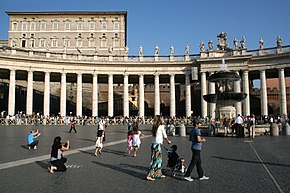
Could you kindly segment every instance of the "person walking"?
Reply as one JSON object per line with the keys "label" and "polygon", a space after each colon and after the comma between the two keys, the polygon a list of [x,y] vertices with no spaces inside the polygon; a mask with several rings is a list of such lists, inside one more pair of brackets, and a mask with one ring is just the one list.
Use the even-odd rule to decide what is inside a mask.
{"label": "person walking", "polygon": [[134,124],[132,135],[133,135],[132,144],[134,152],[134,155],[132,156],[136,157],[137,155],[138,149],[139,149],[141,144],[141,140],[140,138],[145,136],[142,132],[141,134],[141,130],[140,132],[137,124],[135,126]]}
{"label": "person walking", "polygon": [[50,173],[53,173],[57,171],[64,172],[67,170],[66,166],[63,164],[67,162],[67,159],[63,157],[63,151],[65,151],[69,150],[70,146],[70,144],[68,140],[63,146],[61,142],[61,138],[62,137],[58,136],[54,138],[54,141],[52,146],[50,162],[53,165],[47,168]]}
{"label": "person walking", "polygon": [[200,126],[201,126],[201,122],[200,121],[196,121],[195,124],[195,126],[191,131],[189,140],[192,141],[192,147],[191,145],[192,154],[192,158],[189,166],[184,176],[184,179],[187,181],[193,181],[193,179],[191,177],[191,173],[195,166],[196,164],[198,176],[199,180],[207,180],[210,178],[206,176],[205,177],[203,170],[201,166],[201,155],[202,143],[206,142],[206,140],[205,139],[201,137]]}
{"label": "person walking", "polygon": [[166,176],[162,174],[161,168],[162,170],[162,149],[161,147],[163,143],[163,139],[165,139],[169,145],[172,142],[168,139],[164,126],[164,121],[163,119],[160,115],[156,115],[153,120],[152,132],[153,138],[152,144],[151,147],[151,160],[149,168],[147,173],[146,178],[149,181],[153,181],[158,178],[163,178]]}
{"label": "person walking", "polygon": [[33,129],[31,129],[28,135],[27,140],[27,145],[28,149],[37,149],[37,146],[39,142],[40,141],[35,139],[41,135],[41,134],[37,129],[36,131]]}
{"label": "person walking", "polygon": [[69,131],[70,134],[73,129],[75,133],[77,133],[76,128],[76,126],[74,118],[72,118],[71,123],[71,127]]}

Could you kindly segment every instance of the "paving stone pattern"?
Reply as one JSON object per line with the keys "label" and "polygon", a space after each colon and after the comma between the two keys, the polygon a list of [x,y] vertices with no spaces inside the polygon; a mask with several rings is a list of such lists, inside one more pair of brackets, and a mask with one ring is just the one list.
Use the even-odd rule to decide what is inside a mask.
{"label": "paving stone pattern", "polygon": [[[87,192],[109,193],[162,192],[170,193],[180,192],[203,193],[228,193],[247,192],[251,193],[255,192],[268,193],[290,192],[290,136],[275,137],[265,136],[259,136],[254,139],[229,137],[206,137],[207,141],[203,147],[202,154],[202,165],[205,173],[211,179],[202,181],[198,181],[196,167],[192,173],[193,182],[183,181],[183,175],[178,173],[176,177],[168,177],[150,182],[146,181],[145,177],[150,161],[150,153],[151,137],[143,138],[140,150],[137,157],[125,156],[126,142],[109,145],[115,141],[126,139],[127,126],[108,126],[106,134],[106,143],[102,155],[97,157],[94,155],[95,131],[95,126],[77,126],[77,133],[68,133],[69,126],[0,126],[0,141],[0,168],[2,164],[23,160],[40,156],[47,155],[47,159],[37,160],[27,164],[23,164],[5,169],[0,169],[0,181],[1,193],[53,193],[58,192],[62,193]],[[85,147],[92,147],[87,150],[79,150],[75,153],[66,156],[68,160],[67,164],[68,168],[67,172],[51,174],[46,170],[49,164],[48,160],[53,139],[57,134],[63,138],[63,142],[67,139],[71,141],[71,150],[76,150]],[[178,144],[178,154],[186,159],[186,164],[189,164],[191,157],[190,143],[187,137],[170,137],[174,145]],[[42,134],[39,138],[39,150],[29,150],[25,148],[26,138],[30,128],[39,128]],[[140,129],[143,133],[150,135],[150,125],[142,125]],[[168,161],[166,155],[163,151],[164,167]],[[170,146],[164,144],[166,148]]]}

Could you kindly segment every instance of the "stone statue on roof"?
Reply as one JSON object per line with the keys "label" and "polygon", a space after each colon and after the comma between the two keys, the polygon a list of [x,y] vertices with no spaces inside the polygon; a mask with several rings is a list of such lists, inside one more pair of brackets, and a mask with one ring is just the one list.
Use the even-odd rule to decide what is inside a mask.
{"label": "stone statue on roof", "polygon": [[227,41],[227,33],[223,32],[222,32],[218,35],[217,36],[219,43],[217,46],[218,50],[225,50],[229,49],[229,47]]}
{"label": "stone statue on roof", "polygon": [[264,40],[261,38],[259,41],[259,43],[260,49],[264,49]]}
{"label": "stone statue on roof", "polygon": [[277,39],[276,40],[277,47],[282,47],[282,38],[278,35]]}
{"label": "stone statue on roof", "polygon": [[210,51],[214,50],[213,49],[213,41],[211,39],[208,43],[209,52]]}
{"label": "stone statue on roof", "polygon": [[241,41],[240,39],[241,49],[246,49],[246,40],[244,36],[243,35]]}
{"label": "stone statue on roof", "polygon": [[202,40],[199,45],[200,51],[200,52],[204,52],[205,50],[204,46],[204,42]]}

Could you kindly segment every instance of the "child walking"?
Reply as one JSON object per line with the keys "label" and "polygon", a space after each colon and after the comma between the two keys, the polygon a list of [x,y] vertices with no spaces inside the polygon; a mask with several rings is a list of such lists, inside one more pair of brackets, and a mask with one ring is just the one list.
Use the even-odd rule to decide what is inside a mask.
{"label": "child walking", "polygon": [[96,141],[95,146],[96,146],[95,155],[97,156],[101,154],[101,151],[103,147],[103,146],[104,130],[98,130],[97,133]]}
{"label": "child walking", "polygon": [[132,149],[133,145],[132,146],[133,138],[133,131],[131,130],[129,130],[127,134],[127,153],[125,154],[130,155],[130,153]]}
{"label": "child walking", "polygon": [[141,139],[139,138],[146,135],[142,134],[137,125],[136,124],[133,128],[133,134],[132,132],[133,136],[132,142],[134,153],[133,157],[134,156],[135,157],[137,156],[138,148],[139,150],[141,143]]}

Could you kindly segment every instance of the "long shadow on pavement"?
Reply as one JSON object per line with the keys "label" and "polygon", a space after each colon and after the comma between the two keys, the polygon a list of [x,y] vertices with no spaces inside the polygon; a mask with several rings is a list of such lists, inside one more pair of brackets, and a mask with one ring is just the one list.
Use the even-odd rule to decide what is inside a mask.
{"label": "long shadow on pavement", "polygon": [[125,168],[114,165],[107,164],[95,161],[92,161],[92,163],[108,168],[109,168],[116,171],[121,172],[125,174],[128,174],[134,177],[144,180],[145,178],[145,174],[146,172],[141,173],[139,172],[134,171],[127,169],[125,169]]}
{"label": "long shadow on pavement", "polygon": [[[253,163],[257,164],[261,164],[261,162],[259,161],[245,160],[230,158],[221,157],[217,156],[210,156],[213,158],[225,160],[240,162]],[[285,164],[281,164],[270,162],[263,162],[264,164],[271,165],[286,167],[290,167],[290,165]]]}

